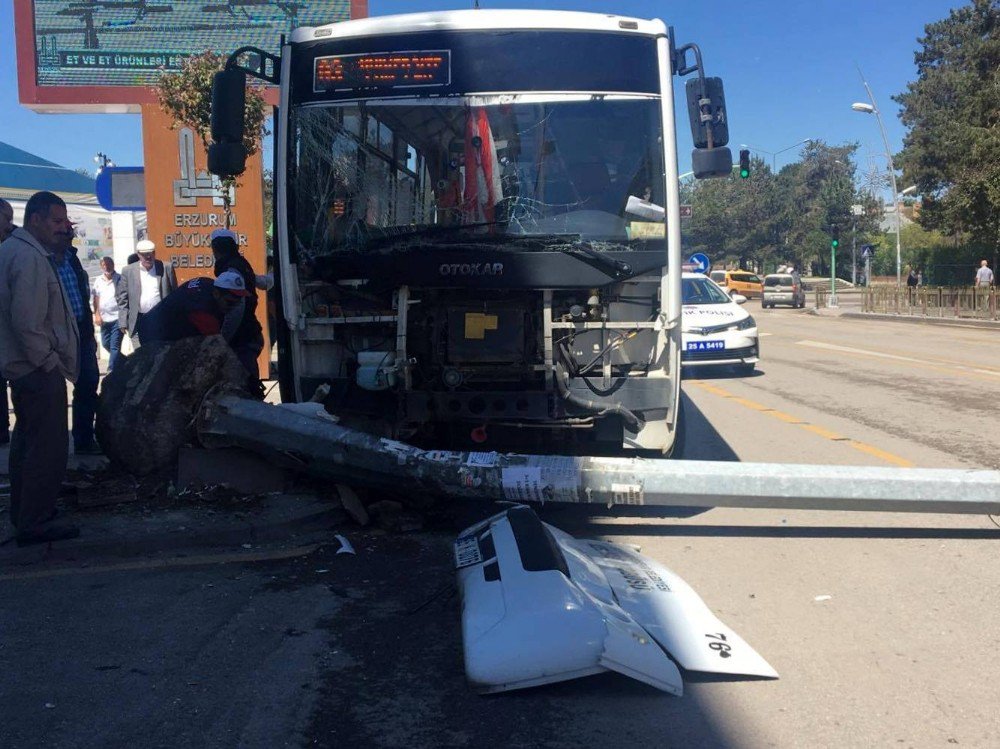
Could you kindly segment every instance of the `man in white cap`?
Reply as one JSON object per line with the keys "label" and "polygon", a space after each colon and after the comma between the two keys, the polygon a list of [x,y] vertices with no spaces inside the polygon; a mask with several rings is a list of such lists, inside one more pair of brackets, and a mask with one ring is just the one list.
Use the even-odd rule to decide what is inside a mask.
{"label": "man in white cap", "polygon": [[155,258],[155,244],[147,239],[139,242],[136,247],[138,260],[126,266],[121,273],[121,279],[117,289],[117,298],[119,309],[119,327],[131,335],[133,346],[138,347],[140,340],[137,335],[138,321],[177,288],[176,278],[173,267]]}
{"label": "man in white cap", "polygon": [[184,338],[224,334],[223,325],[228,314],[239,306],[251,293],[240,274],[228,270],[215,279],[201,277],[190,280],[179,287],[162,302],[139,320],[137,333],[145,345],[157,341],[176,341]]}

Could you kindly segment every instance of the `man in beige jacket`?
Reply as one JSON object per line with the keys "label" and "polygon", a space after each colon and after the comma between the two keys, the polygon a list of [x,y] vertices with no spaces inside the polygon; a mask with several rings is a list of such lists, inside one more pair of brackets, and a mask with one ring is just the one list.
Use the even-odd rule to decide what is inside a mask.
{"label": "man in beige jacket", "polygon": [[0,372],[10,382],[15,419],[10,451],[11,517],[19,546],[78,537],[79,528],[55,522],[56,500],[65,474],[68,454],[68,429],[66,380],[75,381],[79,370],[79,337],[74,316],[53,265],[51,249],[68,245],[74,233],[63,200],[51,192],[36,192],[25,207],[24,228],[16,229],[0,247]]}

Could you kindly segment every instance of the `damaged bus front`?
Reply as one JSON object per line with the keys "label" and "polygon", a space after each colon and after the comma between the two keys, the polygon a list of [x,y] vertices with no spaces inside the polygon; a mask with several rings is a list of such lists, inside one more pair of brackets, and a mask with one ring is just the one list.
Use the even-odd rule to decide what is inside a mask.
{"label": "damaged bus front", "polygon": [[699,175],[729,174],[730,157],[716,125],[725,123],[720,87],[684,61],[687,48],[677,52],[663,23],[591,14],[521,11],[463,11],[361,20],[296,31],[278,58],[238,51],[215,84],[212,171],[238,173],[236,128],[226,126],[226,106],[242,98],[240,78],[246,69],[281,86],[276,126],[276,266],[280,298],[279,365],[283,400],[303,400],[328,383],[327,408],[351,426],[425,447],[597,454],[636,450],[670,454],[678,431],[681,263],[672,74],[699,72],[692,110]]}

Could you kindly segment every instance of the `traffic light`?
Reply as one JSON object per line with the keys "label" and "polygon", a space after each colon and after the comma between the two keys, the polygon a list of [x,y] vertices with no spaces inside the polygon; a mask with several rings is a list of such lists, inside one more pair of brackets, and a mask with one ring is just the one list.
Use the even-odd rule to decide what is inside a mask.
{"label": "traffic light", "polygon": [[831,226],[831,245],[832,249],[836,250],[839,246],[840,241],[839,238],[839,227],[835,226]]}
{"label": "traffic light", "polygon": [[739,154],[740,156],[740,169],[739,173],[741,179],[747,179],[750,175],[750,151],[747,149],[742,149]]}

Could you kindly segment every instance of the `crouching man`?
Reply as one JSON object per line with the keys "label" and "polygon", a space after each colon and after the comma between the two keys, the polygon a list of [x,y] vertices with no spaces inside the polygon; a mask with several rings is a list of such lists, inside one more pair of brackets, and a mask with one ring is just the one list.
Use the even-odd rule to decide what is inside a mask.
{"label": "crouching man", "polygon": [[140,339],[144,344],[159,341],[176,341],[184,338],[222,334],[224,330],[235,330],[235,326],[226,325],[227,317],[235,312],[242,314],[241,301],[250,295],[243,278],[236,271],[227,271],[215,278],[199,277],[184,283],[140,319],[137,331]]}

